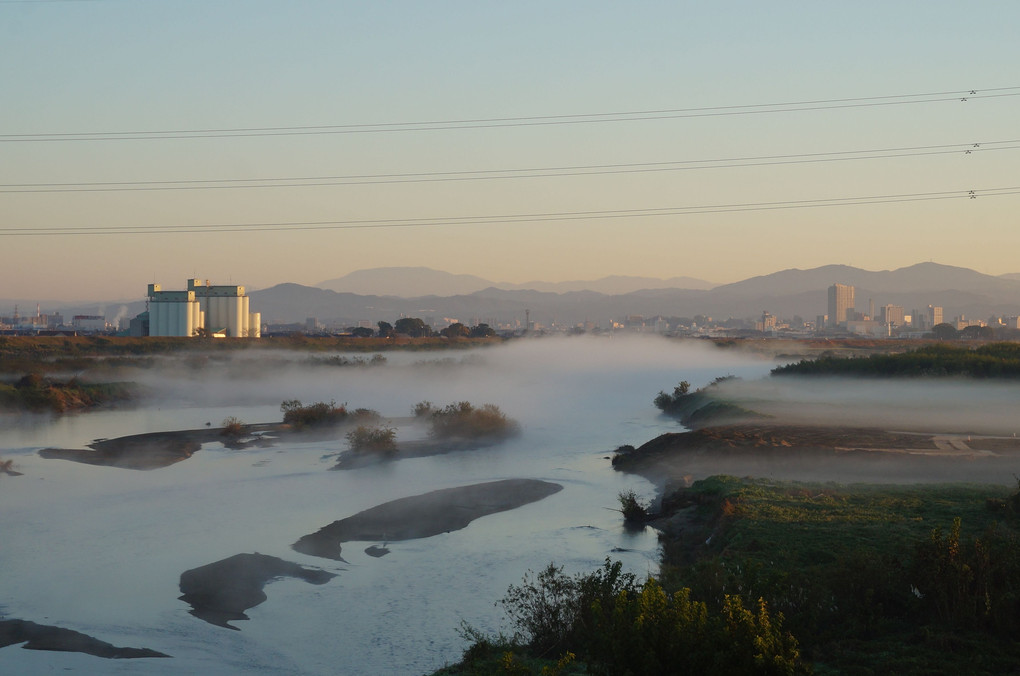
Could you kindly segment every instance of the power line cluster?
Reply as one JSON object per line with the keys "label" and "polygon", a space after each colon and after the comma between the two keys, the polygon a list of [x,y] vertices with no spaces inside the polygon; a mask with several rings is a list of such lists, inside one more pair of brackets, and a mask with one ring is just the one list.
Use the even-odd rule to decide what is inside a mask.
{"label": "power line cluster", "polygon": [[[495,180],[667,172],[948,155],[960,155],[1020,149],[1020,139],[776,155],[629,163],[552,166],[461,171],[255,178],[0,184],[0,194],[250,189]],[[696,117],[831,110],[843,108],[942,103],[1020,96],[1020,86],[978,90],[963,90],[886,96],[679,109],[624,111],[570,115],[488,118],[372,124],[65,133],[0,134],[0,143],[143,140],[426,131],[634,121]],[[525,223],[665,217],[770,210],[814,208],[1020,195],[1020,186],[1009,187],[768,202],[714,204],[632,209],[440,217],[432,218],[113,226],[0,227],[0,236],[89,236],[203,232],[256,232],[382,228],[419,228],[445,226],[489,226]]]}
{"label": "power line cluster", "polygon": [[510,179],[564,177],[663,172],[731,168],[944,155],[968,155],[982,152],[1020,149],[1020,139],[997,141],[800,154],[724,158],[645,163],[628,163],[467,171],[380,174],[229,179],[109,182],[0,184],[0,193],[122,192],[127,191],[151,191],[274,188],[472,181]]}
{"label": "power line cluster", "polygon": [[463,216],[403,219],[381,219],[209,224],[182,224],[151,226],[98,226],[0,227],[0,236],[35,236],[168,234],[235,232],[265,232],[327,230],[416,228],[447,226],[475,226],[529,223],[642,218],[775,210],[816,208],[946,200],[975,199],[1020,194],[1020,186],[994,188],[915,193],[873,195],[807,200],[697,205],[634,209]]}
{"label": "power line cluster", "polygon": [[0,143],[143,140],[315,135],[334,134],[365,134],[451,130],[602,123],[799,112],[840,109],[953,102],[1020,96],[1020,86],[973,90],[962,90],[912,94],[760,104],[561,115],[443,120],[364,124],[155,130],[135,130],[131,131],[0,134]]}

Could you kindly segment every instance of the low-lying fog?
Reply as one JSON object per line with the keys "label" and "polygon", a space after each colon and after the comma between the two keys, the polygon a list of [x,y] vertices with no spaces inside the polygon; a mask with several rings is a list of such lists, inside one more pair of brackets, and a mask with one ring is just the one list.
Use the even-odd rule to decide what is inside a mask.
{"label": "low-lying fog", "polygon": [[[19,674],[72,668],[87,673],[421,674],[458,659],[464,643],[458,632],[462,620],[486,630],[498,630],[502,614],[494,604],[526,572],[554,561],[571,571],[592,570],[610,556],[641,576],[655,571],[658,554],[654,532],[626,533],[617,509],[617,493],[631,489],[648,498],[655,490],[644,479],[611,471],[608,455],[617,445],[641,443],[679,426],[652,407],[654,395],[684,379],[701,386],[726,373],[753,379],[768,373],[772,362],[738,352],[656,339],[576,338],[526,341],[471,351],[385,352],[385,363],[368,366],[338,366],[310,360],[337,356],[268,351],[157,360],[166,366],[116,376],[143,383],[148,395],[134,408],[53,417],[41,416],[5,420],[0,436],[0,457],[12,459],[23,476],[0,476],[0,505],[4,526],[0,549],[0,614],[74,629],[119,646],[151,648],[174,656],[168,660],[107,660],[79,654],[0,649],[1,670]],[[409,416],[418,401],[492,403],[521,423],[521,435],[493,447],[345,471],[330,471],[345,440],[308,441],[235,452],[210,443],[187,461],[145,472],[42,459],[36,452],[43,447],[82,447],[92,439],[144,432],[217,426],[229,415],[250,423],[280,421],[282,400],[344,402],[395,417]],[[538,502],[478,519],[462,530],[419,540],[389,543],[390,554],[375,559],[363,550],[383,542],[347,543],[342,550],[346,564],[296,553],[289,545],[325,525],[387,501],[440,489],[508,478],[534,478],[561,484],[563,490]],[[245,552],[259,552],[338,574],[321,587],[287,579],[266,585],[267,601],[247,611],[250,620],[235,623],[240,632],[213,626],[190,615],[177,587],[181,572]],[[400,426],[396,437],[420,433]]]}
{"label": "low-lying fog", "polygon": [[[12,459],[23,476],[1,476],[0,615],[74,629],[119,646],[149,648],[172,655],[174,659],[110,661],[79,654],[0,648],[0,672],[31,673],[69,669],[85,673],[222,674],[409,674],[429,672],[459,658],[464,642],[457,632],[462,621],[485,630],[500,630],[501,611],[493,604],[526,573],[554,561],[570,571],[590,571],[611,556],[639,575],[654,573],[658,556],[655,534],[625,532],[615,496],[628,489],[650,499],[655,487],[639,477],[613,472],[607,456],[621,444],[639,444],[681,427],[652,406],[654,396],[686,379],[696,388],[728,374],[743,378],[725,385],[725,392],[749,408],[801,421],[907,429],[982,427],[1011,435],[1020,388],[994,383],[835,381],[766,378],[773,362],[738,350],[652,338],[583,338],[523,340],[481,350],[386,353],[372,365],[337,365],[339,355],[266,351],[157,360],[157,367],[117,375],[144,384],[146,395],[136,406],[115,411],[5,419],[0,435],[0,458]],[[281,421],[281,401],[334,401],[376,410],[386,417],[408,417],[416,402],[494,404],[521,424],[521,435],[496,446],[345,471],[328,471],[347,444],[343,439],[292,442],[235,452],[210,443],[189,459],[159,470],[137,471],[42,459],[36,452],[44,447],[82,447],[95,438],[218,425],[229,415],[248,423]],[[461,530],[423,539],[389,543],[390,554],[376,559],[363,550],[386,542],[344,543],[343,563],[296,553],[289,545],[325,525],[387,501],[436,490],[507,478],[532,478],[562,484],[564,490],[524,507],[483,517]],[[241,553],[259,552],[338,574],[324,585],[282,579],[266,586],[267,601],[249,610],[236,632],[201,621],[178,598],[180,573]],[[397,441],[422,433],[397,421]],[[343,359],[371,361],[372,355],[347,355]]]}
{"label": "low-lying fog", "polygon": [[795,424],[882,428],[888,430],[939,433],[972,433],[1009,436],[1020,432],[1020,384],[999,380],[935,379],[878,379],[784,376],[770,378],[726,381],[718,385],[720,395],[746,408]]}

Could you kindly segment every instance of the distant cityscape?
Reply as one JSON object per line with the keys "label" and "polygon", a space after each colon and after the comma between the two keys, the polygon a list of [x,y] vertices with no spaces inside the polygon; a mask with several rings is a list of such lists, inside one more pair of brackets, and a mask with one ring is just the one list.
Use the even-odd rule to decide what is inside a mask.
{"label": "distant cityscape", "polygon": [[43,313],[38,303],[34,312],[25,313],[16,305],[10,313],[0,317],[0,335],[104,335],[177,337],[254,338],[295,334],[370,337],[401,335],[400,326],[411,335],[432,335],[452,337],[499,334],[508,337],[530,334],[600,334],[620,332],[649,333],[681,337],[774,337],[781,338],[844,337],[916,339],[937,338],[1020,339],[1020,315],[993,315],[984,320],[965,316],[946,317],[942,306],[933,304],[910,308],[871,297],[861,304],[854,285],[837,282],[828,287],[826,296],[818,292],[818,307],[828,311],[809,320],[797,315],[783,317],[763,309],[759,316],[718,318],[703,313],[692,316],[626,314],[601,321],[587,320],[579,322],[533,321],[529,309],[511,311],[511,317],[455,317],[424,311],[413,317],[415,330],[408,330],[410,313],[402,312],[388,319],[323,320],[313,316],[299,322],[263,321],[261,313],[250,309],[250,300],[243,286],[211,284],[208,280],[189,279],[184,290],[163,290],[159,284],[148,284],[144,311],[131,315],[122,304],[116,315]]}

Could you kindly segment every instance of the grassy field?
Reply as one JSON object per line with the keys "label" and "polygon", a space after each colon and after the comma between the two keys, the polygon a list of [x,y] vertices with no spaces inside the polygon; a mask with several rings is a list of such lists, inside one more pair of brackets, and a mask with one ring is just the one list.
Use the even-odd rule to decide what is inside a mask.
{"label": "grassy field", "polygon": [[[620,600],[616,601],[611,636],[599,636],[599,642],[641,646],[632,659],[641,660],[651,650],[670,652],[697,628],[671,617],[668,642],[654,641],[663,628],[650,622],[649,607],[662,617],[672,605],[688,599],[709,618],[726,615],[737,597],[746,609],[767,608],[773,627],[760,623],[753,631],[776,640],[788,632],[795,638],[796,660],[754,661],[743,673],[888,674],[1016,674],[1020,659],[1020,542],[1018,536],[1020,493],[996,486],[950,484],[901,486],[814,484],[716,476],[666,496],[655,524],[662,532],[663,563],[659,582],[666,594],[650,606],[645,602],[648,586],[640,583],[623,593],[645,610],[621,624]],[[623,673],[619,662],[607,668],[598,651],[575,650],[568,665],[559,651],[537,660],[533,638],[473,636],[465,660],[440,674],[482,674]],[[577,616],[578,611],[555,606],[575,604],[553,584],[534,594],[502,601],[509,617],[534,617],[537,611],[558,617]],[[734,634],[698,637],[725,654]],[[665,661],[651,671],[634,661],[632,673],[677,673]],[[708,664],[697,673],[727,673]]]}
{"label": "grassy field", "polygon": [[783,612],[786,627],[799,640],[804,658],[813,665],[815,673],[900,674],[966,673],[981,674],[1013,673],[1020,662],[1020,645],[1015,638],[1020,584],[1020,551],[1010,490],[995,486],[953,485],[896,486],[809,484],[715,476],[668,497],[665,502],[674,518],[663,534],[663,584],[668,588],[689,587],[695,597],[717,605],[725,594],[739,594],[747,599],[764,598],[774,612]]}

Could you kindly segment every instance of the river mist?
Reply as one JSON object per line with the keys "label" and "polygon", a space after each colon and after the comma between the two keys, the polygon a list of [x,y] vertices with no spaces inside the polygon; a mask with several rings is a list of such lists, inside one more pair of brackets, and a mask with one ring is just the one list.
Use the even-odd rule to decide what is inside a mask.
{"label": "river mist", "polygon": [[[652,406],[654,395],[685,379],[697,387],[725,374],[756,381],[775,364],[761,357],[705,344],[636,337],[523,340],[485,349],[386,353],[372,365],[322,361],[325,356],[370,362],[372,356],[247,351],[224,356],[167,358],[122,376],[143,384],[145,395],[136,407],[53,418],[44,415],[6,419],[0,438],[0,457],[13,459],[21,477],[0,476],[0,511],[5,517],[0,553],[0,614],[70,628],[117,645],[153,648],[174,658],[148,661],[109,660],[78,654],[0,648],[0,665],[15,674],[74,668],[82,673],[331,674],[425,673],[459,658],[464,642],[457,632],[462,621],[484,630],[499,631],[502,613],[494,604],[526,572],[554,562],[570,571],[589,571],[611,556],[640,576],[656,572],[658,553],[654,532],[628,533],[622,526],[616,495],[628,489],[650,499],[655,488],[641,478],[611,471],[611,449],[682,429]],[[147,472],[39,458],[39,448],[82,447],[92,440],[144,432],[217,426],[229,415],[248,423],[280,421],[282,400],[340,402],[379,411],[384,417],[405,418],[417,402],[495,404],[522,425],[520,435],[495,446],[344,471],[329,471],[347,442],[341,439],[295,441],[237,451],[212,442],[183,462]],[[540,501],[478,519],[463,529],[417,541],[344,543],[343,562],[303,555],[289,548],[301,535],[384,502],[436,490],[507,478],[534,478],[562,485],[564,489]],[[265,585],[266,602],[250,609],[234,631],[200,621],[178,597],[180,573],[241,553],[256,552],[337,574],[322,586],[286,578]],[[397,440],[420,438],[424,430],[397,421]],[[391,551],[380,559],[363,551],[382,544]]]}

